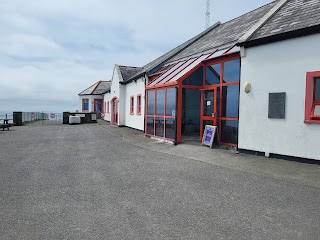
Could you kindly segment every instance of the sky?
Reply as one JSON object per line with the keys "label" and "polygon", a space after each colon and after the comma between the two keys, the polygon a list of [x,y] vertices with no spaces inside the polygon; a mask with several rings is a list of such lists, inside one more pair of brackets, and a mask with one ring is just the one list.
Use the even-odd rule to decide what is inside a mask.
{"label": "sky", "polygon": [[[0,79],[0,112],[25,111],[51,111],[55,112],[74,111],[80,108],[78,93],[100,80],[111,80],[113,69],[115,64],[141,67],[175,47],[205,30],[205,22],[206,0],[163,0],[159,1],[149,0],[54,0],[0,0]],[[272,1],[270,0],[211,0],[211,25],[218,21],[225,22]]]}

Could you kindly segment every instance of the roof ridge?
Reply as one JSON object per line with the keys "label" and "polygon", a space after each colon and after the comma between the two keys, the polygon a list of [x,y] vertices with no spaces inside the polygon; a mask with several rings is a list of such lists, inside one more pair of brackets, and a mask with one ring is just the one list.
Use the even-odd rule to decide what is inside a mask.
{"label": "roof ridge", "polygon": [[142,68],[144,67],[139,67],[131,66],[121,65],[117,65],[120,67],[124,67],[137,68]]}
{"label": "roof ridge", "polygon": [[[238,40],[238,43],[242,43],[248,40],[265,24],[281,9],[284,5],[288,3],[289,0],[275,0],[278,1],[264,16],[254,25]],[[276,1],[271,2],[272,3]]]}
{"label": "roof ridge", "polygon": [[96,82],[84,90],[79,93],[78,95],[79,95],[89,89],[95,85],[99,83],[99,82],[100,81]]}
{"label": "roof ridge", "polygon": [[275,2],[280,1],[282,0],[275,0],[273,1],[272,1],[269,3],[263,5],[257,8],[243,14],[239,16],[229,20],[223,23],[222,24],[222,25],[230,22],[237,19],[242,17],[253,12],[257,10],[265,7],[274,3]]}

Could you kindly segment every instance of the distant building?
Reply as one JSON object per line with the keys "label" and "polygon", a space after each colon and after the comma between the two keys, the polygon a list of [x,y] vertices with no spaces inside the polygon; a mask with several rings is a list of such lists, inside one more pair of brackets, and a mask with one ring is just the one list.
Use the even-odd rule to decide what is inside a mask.
{"label": "distant building", "polygon": [[78,94],[79,95],[80,105],[80,111],[83,112],[104,112],[103,109],[104,109],[103,102],[104,93],[108,91],[110,88],[110,81],[99,81],[85,90]]}

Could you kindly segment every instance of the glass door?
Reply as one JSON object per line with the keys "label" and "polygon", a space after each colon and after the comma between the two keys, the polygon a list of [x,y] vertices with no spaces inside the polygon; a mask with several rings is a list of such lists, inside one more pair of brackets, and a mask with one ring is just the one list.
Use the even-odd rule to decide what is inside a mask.
{"label": "glass door", "polygon": [[218,126],[219,129],[220,109],[220,90],[219,86],[209,90],[202,90],[201,95],[201,127],[200,136],[201,140],[202,138],[203,131],[206,125],[209,125]]}

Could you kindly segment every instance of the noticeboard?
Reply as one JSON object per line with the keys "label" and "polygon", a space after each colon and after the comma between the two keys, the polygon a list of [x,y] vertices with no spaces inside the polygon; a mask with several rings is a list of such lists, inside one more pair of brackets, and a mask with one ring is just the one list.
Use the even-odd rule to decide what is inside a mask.
{"label": "noticeboard", "polygon": [[206,124],[203,134],[203,136],[201,145],[205,145],[210,147],[211,149],[212,147],[212,146],[215,136],[217,133],[217,126],[207,125]]}

